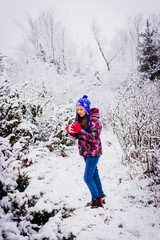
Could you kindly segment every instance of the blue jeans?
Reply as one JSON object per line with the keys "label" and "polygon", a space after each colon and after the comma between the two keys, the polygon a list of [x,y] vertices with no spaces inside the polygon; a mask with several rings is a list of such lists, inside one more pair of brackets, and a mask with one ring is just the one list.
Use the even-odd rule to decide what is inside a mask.
{"label": "blue jeans", "polygon": [[97,165],[99,160],[100,156],[94,156],[90,157],[84,157],[85,162],[86,164],[84,176],[84,180],[88,187],[91,193],[92,199],[92,200],[96,200],[99,196],[103,194],[102,186],[98,171]]}

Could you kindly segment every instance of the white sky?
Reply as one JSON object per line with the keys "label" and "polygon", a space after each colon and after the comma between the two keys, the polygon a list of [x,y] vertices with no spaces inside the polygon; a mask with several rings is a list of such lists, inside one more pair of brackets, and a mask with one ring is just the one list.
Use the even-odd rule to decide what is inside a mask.
{"label": "white sky", "polygon": [[63,16],[68,21],[69,25],[74,37],[79,39],[82,42],[89,42],[90,26],[94,16],[96,18],[98,23],[101,27],[105,29],[106,35],[111,36],[114,29],[123,28],[125,21],[126,16],[130,15],[134,15],[138,13],[142,13],[146,14],[151,13],[156,13],[160,12],[160,0],[0,0],[0,53],[8,55],[14,55],[16,47],[21,40],[23,35],[23,32],[19,25],[25,28],[27,25],[27,14],[31,14],[31,17],[35,18],[39,15],[41,11],[51,8],[55,8],[59,15]]}

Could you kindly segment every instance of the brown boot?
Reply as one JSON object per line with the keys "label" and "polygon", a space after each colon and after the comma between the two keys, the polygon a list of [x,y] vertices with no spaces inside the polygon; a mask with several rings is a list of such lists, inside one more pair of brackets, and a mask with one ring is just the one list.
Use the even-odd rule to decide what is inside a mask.
{"label": "brown boot", "polygon": [[102,198],[100,197],[95,200],[92,200],[91,208],[94,208],[103,207],[102,200]]}
{"label": "brown boot", "polygon": [[104,194],[101,195],[102,200],[102,204],[105,204],[107,202],[105,201],[106,195]]}

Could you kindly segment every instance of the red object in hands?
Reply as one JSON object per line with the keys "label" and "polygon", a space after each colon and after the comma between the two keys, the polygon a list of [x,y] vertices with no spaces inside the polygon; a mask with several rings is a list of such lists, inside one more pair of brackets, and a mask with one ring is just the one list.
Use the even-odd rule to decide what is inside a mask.
{"label": "red object in hands", "polygon": [[66,127],[66,131],[70,134],[74,134],[76,132],[70,132],[69,128],[69,124],[67,124]]}
{"label": "red object in hands", "polygon": [[81,129],[81,127],[78,121],[76,122],[71,125],[71,130],[75,132],[75,133],[79,133]]}

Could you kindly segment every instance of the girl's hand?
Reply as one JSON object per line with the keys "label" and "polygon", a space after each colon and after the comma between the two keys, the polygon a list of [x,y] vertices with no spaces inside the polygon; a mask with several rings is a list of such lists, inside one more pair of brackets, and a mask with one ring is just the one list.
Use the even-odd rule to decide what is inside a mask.
{"label": "girl's hand", "polygon": [[75,134],[75,132],[73,130],[72,133],[69,129],[69,124],[67,124],[66,127],[66,131],[70,134]]}
{"label": "girl's hand", "polygon": [[75,133],[79,133],[81,129],[81,127],[78,121],[76,122],[74,122],[71,126],[71,130],[75,132]]}

